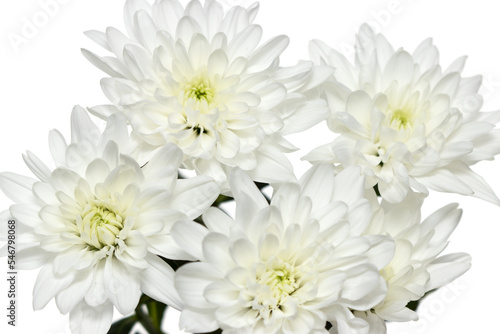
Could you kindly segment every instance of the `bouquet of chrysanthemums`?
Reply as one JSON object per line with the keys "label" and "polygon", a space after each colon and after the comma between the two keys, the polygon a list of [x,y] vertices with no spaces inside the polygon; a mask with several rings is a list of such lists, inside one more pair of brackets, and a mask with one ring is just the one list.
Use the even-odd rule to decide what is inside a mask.
{"label": "bouquet of chrysanthemums", "polygon": [[[104,51],[83,50],[83,55],[106,75],[100,83],[110,103],[85,109],[78,106],[71,112],[71,139],[54,130],[49,133],[50,150],[56,166],[53,170],[29,151],[23,157],[33,176],[4,172],[0,174],[0,188],[15,204],[1,214],[1,221],[14,220],[17,224],[16,263],[20,269],[40,268],[33,293],[34,309],[43,309],[53,297],[61,313],[69,315],[71,332],[75,334],[127,333],[138,322],[151,334],[161,333],[161,322],[167,306],[181,311],[180,328],[192,333],[358,334],[387,333],[386,323],[418,320],[417,303],[428,293],[452,281],[471,268],[471,257],[464,253],[441,255],[462,214],[457,204],[450,204],[423,218],[420,209],[430,190],[478,197],[499,206],[500,201],[482,177],[469,168],[479,161],[493,159],[500,151],[499,112],[481,112],[480,76],[462,77],[466,58],[459,58],[445,69],[440,66],[437,48],[427,39],[412,53],[394,47],[382,36],[363,24],[356,37],[355,59],[349,59],[319,40],[310,42],[310,59],[289,67],[280,66],[280,56],[290,42],[285,35],[262,42],[262,27],[253,23],[259,8],[257,3],[248,7],[234,6],[226,10],[216,0],[191,0],[185,7],[177,0],[127,0],[124,12],[126,33],[113,28],[86,32]],[[302,132],[322,122],[336,135],[334,141],[317,142],[316,149],[302,154],[312,167],[298,179],[286,154],[298,149],[285,136]],[[103,130],[91,119],[96,116],[107,122]],[[113,324],[114,309],[126,317]],[[9,255],[5,244],[1,255]]]}

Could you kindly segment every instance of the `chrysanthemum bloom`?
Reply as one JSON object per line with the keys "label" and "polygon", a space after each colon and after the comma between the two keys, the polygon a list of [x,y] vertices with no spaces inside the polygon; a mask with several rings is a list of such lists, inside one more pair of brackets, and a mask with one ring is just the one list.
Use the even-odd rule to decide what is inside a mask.
{"label": "chrysanthemum bloom", "polygon": [[173,145],[166,146],[157,152],[143,168],[127,154],[128,136],[126,121],[117,115],[111,117],[105,131],[101,134],[83,109],[76,107],[72,114],[72,140],[69,146],[58,131],[52,131],[49,137],[51,153],[58,167],[52,171],[30,152],[23,158],[38,180],[12,173],[0,173],[0,189],[16,203],[10,207],[10,214],[18,223],[17,267],[21,269],[41,268],[34,289],[33,303],[36,310],[43,308],[54,297],[61,314],[69,313],[72,333],[105,334],[112,323],[113,305],[124,315],[132,312],[137,305],[142,292],[157,300],[180,309],[182,304],[173,286],[173,271],[159,256],[189,259],[189,255],[178,249],[169,234],[172,225],[181,220],[193,219],[202,213],[217,197],[219,188],[215,182],[204,175],[187,180],[177,180],[177,170],[182,160],[182,152]]}
{"label": "chrysanthemum bloom", "polygon": [[312,62],[304,62],[292,68],[279,68],[279,57],[289,43],[287,36],[278,36],[259,46],[263,28],[252,23],[259,8],[255,4],[247,9],[238,6],[232,8],[225,14],[219,2],[207,0],[203,7],[198,0],[191,1],[185,8],[176,0],[158,0],[152,6],[143,0],[127,0],[125,7],[125,20],[128,36],[113,28],[108,28],[105,33],[93,31],[86,33],[89,37],[112,53],[112,57],[100,57],[84,49],[84,54],[91,62],[111,77],[102,79],[101,84],[104,92],[114,106],[91,107],[91,112],[103,118],[120,111],[125,113],[134,131],[132,136],[143,142],[143,149],[153,149],[172,142],[178,145],[184,153],[183,166],[200,174],[209,175],[223,186],[223,191],[228,190],[227,173],[232,166],[246,171],[254,180],[268,183],[294,180],[291,165],[283,153],[296,149],[282,136],[304,130],[326,118],[329,112],[325,102],[321,100],[308,101],[300,92],[320,82],[330,71],[314,69]]}
{"label": "chrysanthemum bloom", "polygon": [[500,112],[480,112],[482,97],[477,93],[481,83],[481,76],[466,78],[461,76],[466,57],[459,58],[444,71],[440,68],[438,52],[431,40],[426,40],[411,54],[401,49],[395,51],[382,35],[377,35],[365,24],[358,35],[356,46],[356,62],[355,67],[343,56],[320,41],[311,42],[311,57],[317,62],[335,67],[335,77],[338,82],[330,81],[325,86],[324,93],[332,112],[327,124],[332,131],[341,134],[333,143],[318,148],[304,158],[314,163],[329,162],[345,167],[353,165],[361,166],[366,177],[368,188],[377,185],[381,195],[386,200],[394,203],[402,201],[410,189],[426,194],[429,189],[475,196],[500,205],[499,200],[483,179],[468,167],[479,161],[491,159],[500,152],[500,130],[492,130],[500,118]]}
{"label": "chrysanthemum bloom", "polygon": [[314,166],[298,183],[287,183],[278,189],[269,204],[248,177],[241,171],[234,172],[230,178],[231,189],[236,201],[236,215],[234,220],[219,209],[211,208],[202,216],[207,228],[194,224],[176,224],[172,231],[173,239],[200,261],[185,265],[176,272],[175,285],[185,304],[181,317],[181,326],[191,332],[206,332],[221,328],[227,333],[292,333],[296,334],[329,333],[325,328],[327,321],[335,325],[341,333],[358,333],[359,328],[368,328],[365,321],[354,316],[350,309],[365,310],[377,305],[385,296],[385,282],[378,272],[392,259],[394,248],[392,240],[379,236],[361,236],[371,220],[372,211],[368,201],[363,198],[364,182],[358,168],[346,169],[335,177],[332,165]]}
{"label": "chrysanthemum bloom", "polygon": [[357,316],[366,317],[371,326],[370,333],[377,328],[385,327],[385,321],[396,321],[401,322],[413,320],[418,320],[418,314],[405,306],[411,301],[416,301],[422,298],[426,292],[433,290],[453,281],[469,269],[471,265],[471,259],[469,255],[462,253],[457,253],[439,256],[448,244],[448,239],[458,224],[462,213],[457,204],[450,204],[438,210],[421,222],[421,208],[424,196],[411,192],[404,201],[396,205],[383,201],[381,207],[377,209],[372,222],[365,233],[391,236],[394,240],[396,245],[394,257],[390,263],[380,271],[381,276],[387,281],[387,295],[383,301],[364,314],[356,312]]}

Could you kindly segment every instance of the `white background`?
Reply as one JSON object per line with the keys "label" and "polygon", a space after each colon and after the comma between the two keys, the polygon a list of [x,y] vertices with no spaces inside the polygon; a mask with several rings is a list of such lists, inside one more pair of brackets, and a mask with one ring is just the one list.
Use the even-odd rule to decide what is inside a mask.
{"label": "white background", "polygon": [[[92,29],[104,30],[108,25],[122,28],[122,1],[82,0],[60,0],[60,5],[44,23],[41,2],[34,0],[4,2],[0,11],[0,171],[12,171],[22,174],[31,175],[22,162],[21,154],[27,150],[34,152],[44,161],[50,164],[47,141],[48,130],[57,128],[69,136],[69,116],[73,105],[91,106],[107,102],[100,91],[99,80],[103,75],[85,60],[80,51],[81,46],[103,54],[102,50],[84,37],[81,32]],[[500,109],[500,53],[498,12],[494,2],[490,0],[439,1],[431,0],[357,0],[345,1],[311,0],[306,1],[264,0],[256,22],[263,26],[266,39],[279,34],[288,34],[292,42],[282,58],[282,65],[292,65],[299,59],[307,59],[307,42],[314,38],[322,39],[348,56],[357,27],[364,22],[371,21],[374,28],[383,32],[395,46],[411,50],[423,39],[432,36],[441,53],[442,64],[446,66],[457,57],[465,54],[470,55],[464,75],[483,74],[484,81],[485,110]],[[455,283],[439,291],[427,299],[421,307],[421,322],[409,324],[390,324],[388,333],[498,333],[498,305],[500,301],[499,266],[500,244],[499,240],[500,230],[499,208],[479,200],[447,194],[432,193],[424,208],[427,213],[450,202],[459,202],[464,211],[461,224],[453,235],[447,252],[460,251],[471,253],[473,260],[473,268]],[[52,302],[42,311],[33,312],[31,306],[31,292],[37,272],[21,272],[18,277],[18,328],[6,326],[7,318],[6,258],[1,258],[0,266],[0,333],[67,333],[67,317],[60,315]],[[291,156],[299,176],[309,165],[297,159],[318,144],[329,142],[333,137],[322,126],[290,139],[303,150]],[[500,162],[482,162],[474,168],[500,193]],[[26,21],[37,20],[41,27],[16,48],[7,38],[15,34],[22,38],[22,28]],[[0,210],[7,209],[12,202],[0,193]],[[172,318],[165,330],[175,334],[176,320]],[[225,0],[226,4],[250,4],[249,0]]]}

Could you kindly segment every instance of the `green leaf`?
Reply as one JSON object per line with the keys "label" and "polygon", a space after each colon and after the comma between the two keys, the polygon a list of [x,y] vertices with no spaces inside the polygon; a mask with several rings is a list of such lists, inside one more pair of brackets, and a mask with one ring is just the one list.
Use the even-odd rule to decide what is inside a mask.
{"label": "green leaf", "polygon": [[109,330],[107,334],[129,334],[132,329],[137,322],[138,321],[137,316],[133,315],[126,318],[117,321],[113,323]]}

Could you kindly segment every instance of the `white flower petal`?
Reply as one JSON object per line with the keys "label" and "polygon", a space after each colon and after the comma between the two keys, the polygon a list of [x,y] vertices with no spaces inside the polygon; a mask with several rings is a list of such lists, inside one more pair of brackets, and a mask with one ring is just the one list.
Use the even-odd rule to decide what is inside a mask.
{"label": "white flower petal", "polygon": [[11,200],[17,203],[37,203],[31,191],[33,184],[37,181],[31,178],[20,175],[13,173],[8,172],[4,172],[0,174],[0,188],[4,194],[8,196]]}
{"label": "white flower petal", "polygon": [[[365,177],[361,176],[360,169],[355,167],[347,168],[338,175],[335,179],[335,183],[333,187],[332,201],[342,201],[349,205],[356,202],[364,196],[364,178]],[[345,189],[350,189],[346,194]]]}
{"label": "white flower petal", "polygon": [[248,72],[254,72],[261,71],[266,69],[278,58],[281,53],[285,50],[289,43],[289,38],[286,36],[278,36],[270,40],[255,51],[249,58],[249,65]]}
{"label": "white flower petal", "polygon": [[75,268],[75,263],[85,262],[83,260],[84,254],[88,252],[86,246],[80,245],[75,245],[70,248],[65,252],[61,254],[55,255],[53,262],[53,268],[54,274],[59,275],[67,275],[70,270]]}
{"label": "white flower petal", "polygon": [[[153,5],[152,15],[156,24],[162,29],[168,32],[175,31],[175,24],[183,15],[184,9],[181,4],[177,1],[156,1]],[[148,8],[148,5],[143,7]],[[133,8],[130,12],[133,13]]]}
{"label": "white flower petal", "polygon": [[387,87],[394,81],[398,82],[401,85],[405,85],[413,79],[414,63],[411,55],[404,51],[397,51],[389,60],[384,70],[383,77],[386,81],[383,82],[383,86]]}
{"label": "white flower petal", "polygon": [[291,116],[285,118],[284,122],[283,131],[280,132],[285,135],[300,132],[310,128],[311,127],[326,119],[330,112],[325,102],[321,100],[315,100],[313,101],[308,101],[303,103],[298,106]]}
{"label": "white flower petal", "polygon": [[66,161],[65,153],[67,146],[66,142],[64,138],[60,132],[56,130],[49,131],[49,146],[51,154],[55,161],[57,166],[64,165]]}
{"label": "white flower petal", "polygon": [[228,48],[227,53],[231,60],[239,57],[243,57],[247,58],[250,54],[257,46],[261,39],[262,35],[262,27],[255,25],[251,25],[242,31],[228,44]]}
{"label": "white flower petal", "polygon": [[153,51],[156,45],[155,41],[157,28],[151,17],[147,12],[143,11],[137,11],[134,16],[135,34],[141,44],[147,47],[148,50]]}
{"label": "white flower petal", "polygon": [[28,167],[33,173],[36,176],[41,180],[45,182],[49,180],[50,176],[50,171],[46,165],[37,157],[32,153],[28,151],[27,151],[26,155],[23,155],[23,159],[27,165]]}
{"label": "white flower petal", "polygon": [[58,309],[61,313],[65,314],[72,311],[80,303],[84,303],[83,299],[85,295],[90,287],[93,279],[93,272],[83,272],[78,274],[74,282],[67,288],[59,293],[56,297],[56,301]]}
{"label": "white flower petal", "polygon": [[147,181],[152,182],[157,182],[161,180],[166,183],[165,186],[168,187],[177,179],[177,170],[180,166],[182,161],[182,151],[176,146],[172,144],[168,144],[157,152],[147,163],[146,165],[141,168]]}
{"label": "white flower petal", "polygon": [[500,205],[500,201],[494,192],[481,176],[472,171],[469,167],[464,164],[456,163],[449,167],[450,171],[461,181],[467,184],[472,188],[474,192],[472,196],[485,200],[497,205]]}
{"label": "white flower petal", "polygon": [[103,160],[99,159],[96,159],[90,163],[87,168],[85,176],[91,188],[94,188],[97,183],[104,182],[106,176],[110,173],[110,169],[107,163]]}
{"label": "white flower petal", "polygon": [[243,267],[249,267],[253,265],[257,260],[257,250],[253,244],[249,240],[245,239],[240,239],[233,243],[231,248],[230,253],[234,260],[237,264]]}
{"label": "white flower petal", "polygon": [[203,296],[203,292],[207,286],[211,283],[213,279],[219,277],[219,271],[210,264],[204,263],[197,263],[193,266],[194,262],[180,267],[175,274],[175,287],[182,299],[187,305],[196,305],[197,308],[206,309],[212,306]]}
{"label": "white flower petal", "polygon": [[433,94],[445,94],[450,96],[453,98],[457,92],[460,82],[460,74],[455,72],[452,72],[452,73],[445,75],[439,82],[433,90]]}
{"label": "white flower petal", "polygon": [[312,167],[300,178],[300,183],[303,195],[310,197],[314,206],[313,211],[322,208],[331,202],[333,198],[334,187],[335,183],[335,174],[333,166],[326,164],[320,164]]}
{"label": "white flower petal", "polygon": [[93,30],[88,30],[90,31],[85,31],[84,34],[89,38],[104,48],[109,51],[111,51],[107,42],[107,41],[105,33],[99,31]]}
{"label": "white flower petal", "polygon": [[35,310],[39,310],[45,307],[50,300],[54,297],[61,291],[67,288],[73,281],[75,277],[75,273],[71,273],[64,275],[60,276],[55,274],[53,270],[53,266],[50,264],[46,264],[39,272],[34,288],[33,293],[33,307]]}
{"label": "white flower petal", "polygon": [[73,143],[82,142],[80,143],[88,142],[93,144],[97,144],[97,141],[101,134],[101,133],[96,126],[90,119],[86,110],[79,106],[75,106],[72,112],[71,117],[71,142]]}
{"label": "white flower petal", "polygon": [[147,238],[148,243],[149,251],[157,255],[161,256],[165,258],[176,260],[183,260],[194,261],[198,258],[195,257],[189,252],[179,247],[171,235],[159,234],[161,235],[153,235]]}
{"label": "white flower petal", "polygon": [[278,183],[289,182],[295,178],[292,172],[293,168],[289,160],[285,156],[284,154],[277,149],[271,146],[263,145],[256,153],[257,164],[255,169],[249,172],[254,180],[267,183]]}
{"label": "white flower petal", "polygon": [[390,263],[393,258],[395,250],[395,245],[392,239],[376,236],[366,236],[370,241],[372,245],[368,253],[370,258],[369,262],[377,267],[378,270],[380,270]]}
{"label": "white flower petal", "polygon": [[470,185],[462,181],[456,176],[449,171],[445,169],[440,169],[435,171],[424,176],[421,176],[416,179],[418,182],[432,189],[445,192],[451,192],[458,193],[464,195],[472,195],[474,192]]}
{"label": "white flower petal", "polygon": [[79,334],[87,334],[106,333],[109,329],[111,327],[113,315],[113,308],[112,304],[108,303],[97,306],[90,306],[83,302],[81,302],[78,306],[73,309],[70,314],[70,328],[72,333]]}
{"label": "white flower petal", "polygon": [[[408,190],[408,184],[406,184],[406,180],[395,176],[390,183],[386,183],[382,181],[378,183],[378,188],[380,193],[384,199],[392,203],[397,203],[402,201],[406,197]],[[423,183],[420,177],[419,180],[420,182],[425,184],[425,180]]]}
{"label": "white flower petal", "polygon": [[329,163],[333,162],[334,158],[334,154],[332,150],[332,145],[333,144],[330,143],[323,145],[316,148],[300,159],[302,160],[306,160],[314,164],[322,163]]}
{"label": "white flower petal", "polygon": [[422,223],[422,227],[425,231],[434,230],[434,234],[432,240],[432,245],[441,245],[445,244],[453,231],[454,231],[458,224],[462,215],[462,210],[458,208],[458,204],[450,204],[436,211],[425,219]]}
{"label": "white flower petal", "polygon": [[177,292],[176,288],[174,288],[174,272],[170,266],[155,255],[149,254],[146,259],[149,264],[149,268],[141,272],[140,277],[141,283],[141,289],[144,293],[152,298],[168,305],[178,310],[182,310],[183,303]]}
{"label": "white flower petal", "polygon": [[205,212],[202,217],[204,222],[209,229],[214,232],[218,232],[223,234],[227,234],[234,222],[228,215],[218,208],[210,207]]}
{"label": "white flower petal", "polygon": [[214,318],[212,309],[204,309],[202,308],[198,309],[184,308],[182,311],[179,322],[179,327],[184,330],[192,333],[207,331],[216,331],[219,327],[217,322]]}
{"label": "white flower petal", "polygon": [[10,211],[11,215],[15,218],[18,223],[23,224],[32,228],[33,228],[42,223],[42,222],[38,216],[38,212],[40,208],[38,205],[24,204],[15,204],[10,207]]}
{"label": "white flower petal", "polygon": [[228,57],[227,57],[226,53],[219,49],[213,52],[210,56],[208,60],[208,65],[207,65],[209,73],[212,76],[217,74],[219,75],[223,75],[226,71],[228,67],[229,63]]}
{"label": "white flower petal", "polygon": [[217,267],[231,266],[234,262],[228,251],[230,246],[230,240],[224,235],[216,233],[210,233],[203,239],[202,244],[203,253],[206,261]]}
{"label": "white flower petal", "polygon": [[220,133],[220,142],[217,143],[217,153],[225,159],[231,159],[235,157],[238,152],[240,148],[240,141],[237,135],[232,132],[232,131],[228,130]]}
{"label": "white flower petal", "polygon": [[430,275],[430,279],[426,287],[427,290],[432,290],[444,286],[457,278],[471,268],[471,258],[468,254],[462,253],[455,253],[440,257],[435,260],[427,267]]}
{"label": "white flower petal", "polygon": [[51,256],[45,252],[40,250],[38,247],[33,247],[29,248],[20,250],[16,250],[16,267],[23,270],[39,268],[49,261],[51,260]]}
{"label": "white flower petal", "polygon": [[114,77],[122,77],[122,74],[111,66],[111,65],[100,57],[89,51],[85,49],[81,49],[81,51],[83,55],[88,61],[101,70],[107,74]]}
{"label": "white flower petal", "polygon": [[221,324],[225,325],[229,325],[235,328],[238,328],[251,325],[255,320],[255,314],[250,310],[246,308],[232,307],[226,307],[224,308],[218,308],[216,311],[216,318]]}
{"label": "white flower petal", "polygon": [[104,278],[104,271],[105,261],[99,261],[96,265],[94,271],[94,275],[93,280],[90,286],[88,291],[85,296],[85,303],[92,307],[99,306],[107,302],[107,294],[105,284],[105,280],[109,278]]}
{"label": "white flower petal", "polygon": [[[416,49],[413,53],[413,58],[421,67],[422,72],[424,72],[428,69],[438,64],[439,60],[439,52],[437,48],[432,44],[432,39],[428,38],[422,42]],[[460,69],[458,72],[462,71]]]}
{"label": "white flower petal", "polygon": [[194,178],[178,180],[173,198],[169,201],[168,206],[173,209],[175,209],[186,214],[191,220],[199,216],[216,200],[219,194],[220,188],[211,178],[204,176],[199,176]]}
{"label": "white flower petal", "polygon": [[134,17],[136,12],[142,10],[149,12],[151,7],[151,6],[147,1],[143,0],[127,0],[125,4],[124,11],[124,16],[125,26],[129,34],[133,36],[135,34],[135,30]]}
{"label": "white flower petal", "polygon": [[449,141],[452,142],[459,140],[462,141],[472,141],[485,133],[489,132],[494,126],[493,124],[485,122],[475,122],[473,123],[468,123],[464,124],[454,133],[449,137]]}
{"label": "white flower petal", "polygon": [[185,16],[180,19],[176,28],[176,38],[185,42],[189,42],[191,40],[191,36],[198,33],[202,33],[201,27],[199,25],[192,17],[188,16]]}
{"label": "white flower petal", "polygon": [[110,257],[106,259],[105,269],[104,267],[106,277],[105,284],[109,300],[111,301],[121,314],[126,315],[132,312],[138,304],[141,293],[140,288],[141,281],[139,277],[137,277],[136,273],[130,272],[125,265],[115,258]]}
{"label": "white flower petal", "polygon": [[241,170],[235,167],[230,173],[230,183],[232,191],[233,196],[236,201],[240,201],[240,197],[244,195],[246,196],[245,198],[251,199],[252,203],[255,208],[255,210],[259,210],[268,206],[267,202],[261,193],[252,181],[248,175]]}
{"label": "white flower petal", "polygon": [[190,221],[181,221],[175,224],[171,230],[171,234],[174,239],[180,247],[191,255],[198,259],[203,259],[202,247],[202,242],[205,237],[208,233],[207,229],[201,225],[197,223]]}

